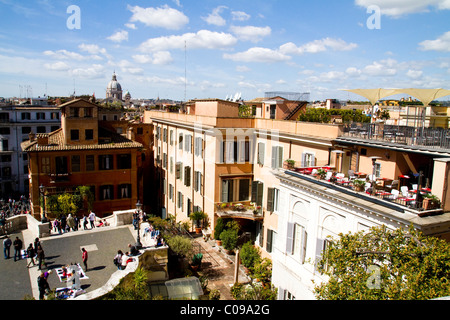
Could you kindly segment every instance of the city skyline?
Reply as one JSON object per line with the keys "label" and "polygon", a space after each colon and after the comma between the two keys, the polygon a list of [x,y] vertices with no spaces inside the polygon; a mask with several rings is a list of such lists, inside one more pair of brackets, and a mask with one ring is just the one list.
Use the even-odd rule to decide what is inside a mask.
{"label": "city skyline", "polygon": [[450,15],[450,5],[447,0],[407,1],[397,0],[313,1],[283,1],[267,0],[246,2],[232,1],[122,1],[115,3],[103,1],[61,1],[43,0],[20,3],[9,0],[0,0],[0,10],[4,17],[0,35],[3,45],[0,49],[0,97],[24,96],[23,88],[28,88],[32,96],[62,96],[87,94],[102,98],[106,96],[106,87],[114,71],[124,92],[128,90],[133,98],[155,98],[181,100],[200,98],[224,98],[239,93],[245,101],[262,96],[268,91],[311,92],[311,101],[330,98],[360,100],[365,98],[341,90],[353,88],[450,88],[450,30],[447,22]]}

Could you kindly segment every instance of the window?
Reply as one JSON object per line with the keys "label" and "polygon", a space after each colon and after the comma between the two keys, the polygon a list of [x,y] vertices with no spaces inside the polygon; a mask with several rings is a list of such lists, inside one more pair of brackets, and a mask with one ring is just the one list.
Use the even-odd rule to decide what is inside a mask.
{"label": "window", "polygon": [[10,133],[10,128],[8,127],[0,127],[0,134],[5,135],[9,135]]}
{"label": "window", "polygon": [[169,169],[171,174],[173,174],[173,157],[170,157],[170,165]]}
{"label": "window", "polygon": [[251,202],[257,203],[255,204],[258,206],[262,206],[262,201],[263,195],[264,185],[262,182],[258,181],[253,181],[252,184]]}
{"label": "window", "polygon": [[279,190],[275,188],[268,188],[267,211],[278,211],[279,192]]}
{"label": "window", "polygon": [[166,153],[163,153],[163,161],[162,165],[164,169],[167,169],[168,163],[168,157]]}
{"label": "window", "polygon": [[71,164],[72,172],[80,172],[80,156],[78,155],[73,155],[75,156],[71,156]]}
{"label": "window", "polygon": [[261,165],[264,165],[265,151],[265,144],[263,143],[258,143],[258,152],[257,163]]}
{"label": "window", "polygon": [[52,120],[59,120],[59,113],[57,112],[51,112],[50,117]]}
{"label": "window", "polygon": [[177,203],[177,207],[182,210],[183,210],[183,194],[180,192],[178,192]]}
{"label": "window", "polygon": [[233,200],[233,180],[222,180],[222,188],[221,201],[224,202],[232,202]]}
{"label": "window", "polygon": [[188,186],[188,188],[191,184],[191,167],[187,166],[184,169],[184,182],[185,186]]}
{"label": "window", "polygon": [[39,120],[45,120],[46,116],[44,112],[37,112],[36,115],[36,119]]}
{"label": "window", "polygon": [[249,200],[250,194],[250,179],[240,179],[239,182],[239,188],[238,193],[239,197],[237,201],[245,201]]}
{"label": "window", "polygon": [[58,156],[60,157],[55,157],[55,173],[58,174],[68,174],[67,157],[63,156]]}
{"label": "window", "polygon": [[93,131],[94,133],[93,129],[85,129],[85,140],[93,140],[93,134],[94,136]]}
{"label": "window", "polygon": [[112,170],[113,168],[113,155],[100,155],[99,158],[99,170]]}
{"label": "window", "polygon": [[112,185],[107,185],[103,186],[100,186],[99,190],[100,194],[99,193],[100,199],[101,201],[106,200],[113,200],[114,198],[114,186]]}
{"label": "window", "polygon": [[3,178],[7,178],[7,179],[11,178],[11,167],[3,167],[2,170],[2,176]]}
{"label": "window", "polygon": [[22,112],[21,115],[21,119],[24,120],[31,120],[31,113],[27,112]]}
{"label": "window", "polygon": [[174,196],[174,188],[172,184],[169,184],[169,199],[173,201],[172,202],[174,201],[173,194]]}
{"label": "window", "polygon": [[203,176],[201,172],[199,171],[195,171],[194,182],[194,189],[195,191],[200,192],[201,195],[203,195]]}
{"label": "window", "polygon": [[93,155],[86,155],[86,171],[95,171],[95,156]]}
{"label": "window", "polygon": [[0,112],[0,122],[9,122],[9,114],[7,113],[2,112],[1,114]]}
{"label": "window", "polygon": [[36,133],[46,133],[46,127],[44,126],[38,126],[36,129]]}
{"label": "window", "polygon": [[77,118],[79,117],[79,108],[75,108],[71,107],[69,113],[70,111],[70,117]]}
{"label": "window", "polygon": [[173,130],[170,130],[170,134],[169,132],[170,138],[170,144],[172,147],[173,143]]}
{"label": "window", "polygon": [[196,137],[195,140],[195,148],[194,146],[195,151],[195,155],[198,156],[202,157],[203,153],[203,139],[200,137]]}
{"label": "window", "polygon": [[12,158],[11,155],[1,155],[0,158],[0,162],[11,162]]}
{"label": "window", "polygon": [[301,166],[304,167],[308,167],[315,166],[316,162],[315,155],[312,153],[304,152],[302,155],[302,161]]}
{"label": "window", "polygon": [[117,156],[117,163],[118,169],[131,169],[131,155],[129,154],[120,154],[118,155]]}
{"label": "window", "polygon": [[276,232],[270,229],[268,229],[267,232],[266,249],[267,252],[270,253],[272,252],[274,243],[275,243],[275,238]]}
{"label": "window", "polygon": [[179,135],[179,139],[178,144],[179,150],[183,150],[183,135],[181,132]]}
{"label": "window", "polygon": [[71,140],[74,141],[78,141],[79,139],[79,130],[73,129],[71,131],[70,129]]}
{"label": "window", "polygon": [[273,147],[272,148],[272,160],[271,165],[272,169],[274,169],[281,168],[283,165],[283,147],[275,146]]}
{"label": "window", "polygon": [[85,107],[84,110],[84,117],[87,118],[92,118],[93,116],[93,107]]}
{"label": "window", "polygon": [[118,186],[118,198],[120,199],[131,198],[131,184],[122,184]]}
{"label": "window", "polygon": [[143,135],[143,128],[142,127],[138,127],[137,130],[137,135]]}
{"label": "window", "polygon": [[181,162],[177,162],[176,165],[176,179],[180,179],[181,181],[182,177],[182,164]]}
{"label": "window", "polygon": [[250,162],[250,141],[240,141],[239,144],[239,162],[242,163],[246,163]]}
{"label": "window", "polygon": [[381,163],[377,163],[377,161],[374,166],[375,172],[375,176],[376,178],[380,178],[381,176]]}
{"label": "window", "polygon": [[8,151],[9,145],[8,140],[4,139],[5,140],[1,140],[2,144],[1,146],[2,146],[1,150],[0,151]]}
{"label": "window", "polygon": [[47,174],[51,173],[50,172],[50,158],[48,157],[42,157],[41,160],[41,169],[42,173]]}
{"label": "window", "polygon": [[163,142],[167,142],[167,128],[164,128],[163,131]]}
{"label": "window", "polygon": [[192,135],[186,135],[185,138],[185,151],[189,153],[193,152],[192,151]]}
{"label": "window", "polygon": [[290,254],[299,259],[301,264],[305,262],[307,243],[307,233],[305,227],[302,226],[296,223],[288,223],[287,242],[286,253]]}
{"label": "window", "polygon": [[31,133],[32,130],[31,127],[22,127],[22,134],[27,134]]}
{"label": "window", "polygon": [[161,127],[156,127],[156,131],[155,140],[159,140],[160,138],[161,131]]}

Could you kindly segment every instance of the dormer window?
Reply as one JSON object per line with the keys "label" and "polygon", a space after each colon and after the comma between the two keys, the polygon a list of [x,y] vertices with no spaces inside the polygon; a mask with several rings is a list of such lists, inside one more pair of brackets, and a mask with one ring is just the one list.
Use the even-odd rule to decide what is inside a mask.
{"label": "dormer window", "polygon": [[84,117],[87,118],[92,118],[93,116],[93,108],[91,107],[88,107],[84,108]]}
{"label": "dormer window", "polygon": [[70,108],[70,117],[77,118],[79,117],[79,108],[72,108],[74,107]]}

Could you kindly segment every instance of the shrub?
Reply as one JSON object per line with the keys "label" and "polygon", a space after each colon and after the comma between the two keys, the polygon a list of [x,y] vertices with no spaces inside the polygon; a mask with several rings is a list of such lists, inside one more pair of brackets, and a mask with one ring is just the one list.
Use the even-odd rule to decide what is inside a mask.
{"label": "shrub", "polygon": [[224,230],[220,235],[220,240],[221,238],[222,242],[224,248],[229,251],[233,250],[237,247],[238,235],[238,229],[232,228]]}
{"label": "shrub", "polygon": [[222,218],[218,218],[216,222],[214,233],[214,237],[216,240],[220,240],[220,235],[225,228],[225,223],[223,219]]}
{"label": "shrub", "polygon": [[242,264],[251,271],[255,264],[259,262],[261,258],[259,253],[259,249],[254,246],[253,246],[251,241],[249,241],[243,245],[240,251],[240,256]]}

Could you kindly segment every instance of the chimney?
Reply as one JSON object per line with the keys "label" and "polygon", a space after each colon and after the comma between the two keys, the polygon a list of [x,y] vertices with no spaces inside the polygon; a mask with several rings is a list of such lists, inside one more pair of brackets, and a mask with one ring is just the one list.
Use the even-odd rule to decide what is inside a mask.
{"label": "chimney", "polygon": [[36,137],[36,135],[32,132],[30,132],[29,135],[29,139],[30,141],[34,141]]}

